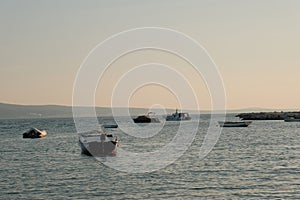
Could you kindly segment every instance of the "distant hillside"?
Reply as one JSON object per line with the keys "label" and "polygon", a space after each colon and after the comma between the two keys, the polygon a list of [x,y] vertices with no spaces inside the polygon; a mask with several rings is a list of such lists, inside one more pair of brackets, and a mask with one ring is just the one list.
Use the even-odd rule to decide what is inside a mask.
{"label": "distant hillside", "polygon": [[[63,118],[72,117],[72,107],[70,106],[47,105],[24,105],[8,104],[0,103],[0,119],[14,119],[37,118]],[[96,112],[97,116],[111,116],[112,112],[111,108],[105,107],[96,107]],[[148,109],[140,108],[130,108],[130,114],[133,115],[138,115],[143,114],[148,112]],[[127,108],[119,108],[117,109],[127,110]],[[169,109],[168,112],[172,112]]]}
{"label": "distant hillside", "polygon": [[0,103],[0,118],[4,119],[7,118],[29,118],[50,117],[68,117],[72,115],[71,107],[63,106],[55,106],[51,105],[41,106],[35,106],[7,104]]}
{"label": "distant hillside", "polygon": [[[16,119],[35,118],[64,118],[73,117],[72,112],[72,106],[46,105],[22,105],[10,104],[0,103],[0,119],[11,119],[18,118]],[[281,111],[277,109],[250,108],[249,108],[248,109],[232,110],[228,110],[227,113],[233,113],[256,112],[260,112],[264,111],[266,112],[277,111]],[[96,107],[96,112],[97,116],[112,116],[112,112],[111,108],[105,107]],[[147,113],[149,109],[143,108],[130,108],[130,115],[135,116]],[[183,110],[192,114],[197,114],[197,111],[189,110]],[[172,109],[167,109],[166,113],[172,113],[176,110]],[[151,110],[158,114],[162,114],[162,110]],[[209,114],[211,111],[201,111],[200,114]],[[127,108],[116,108],[123,111],[127,110]],[[285,111],[293,111],[291,110],[282,110]]]}

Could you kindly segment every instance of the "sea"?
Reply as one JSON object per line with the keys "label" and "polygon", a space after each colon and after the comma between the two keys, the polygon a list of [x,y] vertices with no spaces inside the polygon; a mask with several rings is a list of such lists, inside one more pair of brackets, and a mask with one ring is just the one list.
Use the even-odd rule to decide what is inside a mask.
{"label": "sea", "polygon": [[[166,122],[155,125],[141,125],[141,129],[151,131],[154,126],[163,126],[157,133],[147,137],[138,137],[138,133],[127,133],[121,128],[105,130],[116,136],[120,143],[115,156],[109,156],[99,159],[81,154],[81,150],[78,144],[78,135],[73,118],[0,119],[0,199],[300,199],[300,122],[268,121],[255,121],[247,128],[223,128],[215,145],[203,159],[199,154],[204,139],[207,134],[211,115],[202,115],[199,122],[194,120],[183,122]],[[161,160],[152,161],[150,156],[172,157],[172,151],[163,151],[162,148],[172,141],[178,132],[179,126],[184,123],[185,128],[198,124],[196,133],[191,142],[175,160],[158,165]],[[47,137],[39,139],[23,139],[21,135],[32,127],[47,130]],[[123,150],[142,156],[145,155],[143,164],[124,158]],[[116,123],[112,117],[98,117],[99,123]],[[156,152],[148,155],[147,152]],[[132,130],[128,126],[126,130]],[[107,162],[113,164],[107,166]]]}

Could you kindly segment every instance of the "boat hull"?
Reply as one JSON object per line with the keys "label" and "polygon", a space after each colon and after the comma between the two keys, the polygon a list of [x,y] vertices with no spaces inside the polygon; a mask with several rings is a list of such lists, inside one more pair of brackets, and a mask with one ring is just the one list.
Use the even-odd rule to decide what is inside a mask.
{"label": "boat hull", "polygon": [[36,138],[41,138],[46,137],[47,133],[45,130],[39,130],[35,128],[32,129],[24,133],[23,134],[23,138],[33,138],[31,139]]}
{"label": "boat hull", "polygon": [[248,121],[246,122],[219,122],[219,125],[222,127],[247,127],[253,122]]}
{"label": "boat hull", "polygon": [[101,156],[112,155],[116,155],[116,148],[117,142],[113,141],[103,142],[97,142],[97,141],[85,143],[81,141],[79,141],[79,142],[81,149],[81,153],[90,156]]}
{"label": "boat hull", "polygon": [[132,120],[136,123],[160,123],[160,120],[156,118],[143,117],[139,117]]}
{"label": "boat hull", "polygon": [[296,118],[298,119],[286,119],[283,121],[288,122],[300,122],[300,119]]}
{"label": "boat hull", "polygon": [[116,148],[118,144],[118,142],[117,138],[113,138],[112,134],[108,134],[102,131],[96,131],[98,130],[94,131],[91,131],[79,134],[79,145],[81,148],[81,153],[90,156],[96,156],[115,155],[116,153]]}
{"label": "boat hull", "polygon": [[118,125],[116,124],[107,124],[102,126],[104,127],[102,128],[118,128]]}
{"label": "boat hull", "polygon": [[187,121],[191,120],[191,117],[180,118],[168,117],[167,116],[166,121]]}

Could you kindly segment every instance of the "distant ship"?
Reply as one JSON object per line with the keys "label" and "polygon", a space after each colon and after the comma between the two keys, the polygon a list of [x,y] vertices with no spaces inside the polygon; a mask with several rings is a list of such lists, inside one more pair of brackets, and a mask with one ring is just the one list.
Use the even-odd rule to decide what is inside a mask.
{"label": "distant ship", "polygon": [[191,118],[189,114],[190,113],[182,113],[178,112],[177,108],[176,111],[176,112],[170,115],[167,115],[166,120],[167,121],[180,121],[187,120],[191,120]]}
{"label": "distant ship", "polygon": [[147,115],[143,115],[139,116],[138,117],[133,119],[135,123],[160,123],[160,121],[156,116],[155,118],[155,113],[153,112],[149,112]]}

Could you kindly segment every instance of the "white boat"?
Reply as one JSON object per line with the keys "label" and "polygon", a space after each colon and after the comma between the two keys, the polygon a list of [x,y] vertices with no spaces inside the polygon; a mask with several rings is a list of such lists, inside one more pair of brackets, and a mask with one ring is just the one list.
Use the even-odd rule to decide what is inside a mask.
{"label": "white boat", "polygon": [[166,121],[180,121],[187,120],[191,120],[191,118],[189,114],[190,113],[184,113],[178,112],[177,108],[176,111],[176,112],[172,114],[168,115],[167,114]]}
{"label": "white boat", "polygon": [[118,140],[115,136],[115,138],[110,134],[105,133],[103,130],[94,130],[92,131],[91,131],[79,134],[79,144],[81,148],[81,153],[90,156],[99,156],[114,155],[118,152],[116,152],[116,148],[118,144]]}
{"label": "white boat", "polygon": [[221,127],[247,127],[253,122],[251,121],[226,121],[224,122],[220,121],[218,122]]}

